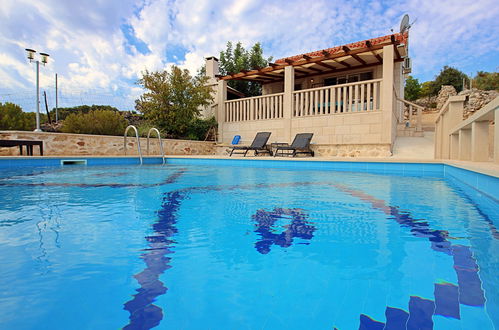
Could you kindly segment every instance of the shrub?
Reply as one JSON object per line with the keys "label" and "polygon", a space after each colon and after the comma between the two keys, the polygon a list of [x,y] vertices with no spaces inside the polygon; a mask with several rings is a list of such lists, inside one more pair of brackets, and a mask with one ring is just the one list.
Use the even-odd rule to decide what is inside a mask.
{"label": "shrub", "polygon": [[[58,119],[61,120],[65,120],[69,115],[74,114],[88,113],[92,111],[101,110],[106,110],[118,112],[118,109],[114,107],[107,105],[82,105],[80,106],[68,107],[64,107],[58,108]],[[51,118],[55,121],[55,108],[50,111]]]}
{"label": "shrub", "polygon": [[108,110],[97,110],[86,113],[70,114],[64,121],[61,131],[67,133],[94,134],[101,135],[122,135],[127,125],[127,122],[119,112]]}
{"label": "shrub", "polygon": [[0,103],[0,129],[5,130],[22,130],[29,131],[34,129],[36,125],[35,113],[24,113],[20,106],[12,103],[8,102],[4,104]]}
{"label": "shrub", "polygon": [[[145,121],[136,126],[140,137],[147,137],[147,135],[150,129],[154,127],[155,126],[146,121]],[[166,137],[166,134],[162,131],[159,129],[162,139]],[[156,137],[156,133],[151,133],[151,136]]]}
{"label": "shrub", "polygon": [[479,71],[476,76],[473,80],[473,85],[477,88],[483,90],[499,90],[499,73],[497,72],[489,72]]}
{"label": "shrub", "polygon": [[216,118],[212,117],[208,119],[195,118],[194,121],[193,119],[187,129],[186,138],[192,140],[204,140],[209,129],[217,126]]}

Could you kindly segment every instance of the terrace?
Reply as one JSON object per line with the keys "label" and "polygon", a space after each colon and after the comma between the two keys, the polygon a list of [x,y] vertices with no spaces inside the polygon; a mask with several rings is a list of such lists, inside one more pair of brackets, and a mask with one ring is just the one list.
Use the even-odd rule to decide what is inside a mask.
{"label": "terrace", "polygon": [[[219,142],[228,143],[235,134],[240,134],[244,142],[249,142],[257,131],[272,131],[272,139],[289,142],[295,134],[302,132],[314,132],[314,143],[326,149],[332,149],[341,145],[352,146],[358,150],[361,156],[370,156],[368,152],[376,149],[381,151],[381,156],[390,156],[397,133],[397,125],[403,122],[403,101],[397,95],[403,95],[404,75],[410,69],[402,65],[408,54],[408,32],[385,36],[295,56],[279,59],[264,68],[236,73],[225,76],[218,76],[218,62],[214,57],[207,58],[207,73],[212,75],[213,80],[218,79],[216,94],[215,114],[219,124]],[[231,80],[255,81],[262,84],[262,96],[231,99],[227,98],[227,82]]]}

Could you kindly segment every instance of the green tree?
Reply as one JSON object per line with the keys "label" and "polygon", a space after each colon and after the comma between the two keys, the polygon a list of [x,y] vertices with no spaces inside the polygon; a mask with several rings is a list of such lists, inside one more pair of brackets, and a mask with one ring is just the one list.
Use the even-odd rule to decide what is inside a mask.
{"label": "green tree", "polygon": [[435,89],[435,82],[433,81],[426,81],[421,84],[420,97],[430,97],[435,95],[437,94],[433,94]]}
{"label": "green tree", "polygon": [[435,79],[434,83],[435,83],[432,87],[432,94],[437,95],[443,85],[453,85],[457,92],[463,91],[463,79],[469,80],[468,76],[459,70],[455,68],[448,66],[444,66],[444,67],[439,74]]}
{"label": "green tree", "polygon": [[35,119],[35,113],[24,113],[21,107],[13,103],[6,102],[5,104],[0,103],[0,129],[5,130],[22,130],[29,131],[34,129],[36,124]]}
{"label": "green tree", "polygon": [[63,123],[61,130],[65,133],[92,134],[103,135],[122,135],[128,123],[121,113],[110,110],[94,110],[87,113],[74,113],[67,116]]}
{"label": "green tree", "polygon": [[406,79],[404,91],[404,98],[410,101],[413,101],[419,98],[421,94],[421,86],[418,80],[419,79],[414,78],[410,76]]}
{"label": "green tree", "polygon": [[208,78],[204,76],[199,76],[192,77],[188,70],[182,70],[176,66],[172,66],[170,71],[165,70],[161,71],[153,72],[146,71],[142,73],[142,77],[137,83],[147,90],[136,102],[136,110],[144,114],[144,117],[152,124],[156,126],[161,130],[175,137],[180,137],[184,136],[191,122],[200,114],[200,107],[210,105],[213,99],[211,94],[212,90],[209,86],[205,86]]}
{"label": "green tree", "polygon": [[475,77],[473,79],[473,87],[477,88],[481,90],[499,90],[499,73],[497,72],[489,72],[479,71]]}
{"label": "green tree", "polygon": [[[226,50],[220,52],[220,72],[222,75],[226,75],[240,72],[244,70],[252,70],[266,67],[272,61],[272,57],[266,58],[263,57],[263,50],[260,43],[256,43],[251,47],[249,51],[242,46],[241,42],[237,42],[234,49],[232,42],[228,41]],[[257,82],[236,80],[229,80],[228,85],[243,93],[248,96],[256,96],[261,94],[261,84]]]}

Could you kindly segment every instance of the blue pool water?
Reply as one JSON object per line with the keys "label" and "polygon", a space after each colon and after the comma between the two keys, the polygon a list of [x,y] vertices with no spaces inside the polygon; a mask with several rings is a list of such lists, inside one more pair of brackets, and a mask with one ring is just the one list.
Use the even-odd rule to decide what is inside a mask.
{"label": "blue pool water", "polygon": [[27,167],[1,169],[0,179],[0,329],[204,329],[490,329],[499,328],[499,258],[498,205],[496,201],[443,176],[394,175],[297,169],[172,164],[168,165],[120,166]]}

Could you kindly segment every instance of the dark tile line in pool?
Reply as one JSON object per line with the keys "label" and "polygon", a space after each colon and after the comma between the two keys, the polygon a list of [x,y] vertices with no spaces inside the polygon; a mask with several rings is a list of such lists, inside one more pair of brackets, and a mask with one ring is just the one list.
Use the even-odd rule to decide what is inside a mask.
{"label": "dark tile line in pool", "polygon": [[[174,252],[171,248],[175,242],[172,238],[178,231],[176,227],[177,219],[176,213],[186,195],[178,191],[173,191],[166,194],[166,196],[163,200],[162,208],[158,212],[158,221],[151,226],[155,233],[145,237],[149,246],[141,256],[147,266],[144,270],[134,276],[140,285],[133,299],[124,304],[124,309],[130,312],[129,323],[123,329],[149,329],[159,325],[164,316],[161,308],[153,304],[157,297],[164,294],[168,290],[159,278],[162,273],[172,267],[168,264],[172,258],[165,256]],[[163,183],[174,184],[187,169],[180,169],[168,177]]]}
{"label": "dark tile line in pool", "polygon": [[[141,257],[144,261],[147,267],[142,271],[134,276],[141,286],[137,291],[133,299],[124,304],[124,309],[130,312],[130,323],[123,328],[125,329],[149,329],[159,325],[164,316],[161,308],[153,304],[156,298],[166,293],[168,289],[164,285],[158,278],[163,272],[171,267],[169,263],[171,259],[165,255],[175,252],[171,249],[175,241],[171,239],[178,231],[175,225],[177,224],[176,214],[183,200],[192,192],[232,190],[243,188],[268,187],[276,185],[259,184],[257,185],[235,186],[221,186],[191,187],[174,190],[167,193],[163,200],[162,208],[158,213],[158,221],[153,225],[154,235],[145,237],[149,244],[149,248],[144,249],[145,253]],[[296,186],[295,182],[290,184],[280,184],[277,186]],[[169,183],[173,183],[180,175],[177,174]],[[299,183],[298,185],[306,185],[311,183]],[[291,212],[282,210],[282,214]],[[300,233],[301,236],[308,236]]]}
{"label": "dark tile line in pool", "polygon": [[152,225],[155,234],[146,237],[149,246],[141,256],[144,261],[146,268],[134,276],[140,285],[133,299],[124,304],[124,309],[130,312],[129,323],[123,329],[149,329],[159,325],[164,316],[161,308],[153,304],[157,297],[166,293],[168,289],[159,278],[162,273],[171,267],[169,264],[171,257],[167,257],[167,255],[175,252],[171,249],[175,242],[172,238],[178,231],[176,227],[177,219],[177,212],[185,196],[177,191],[173,191],[166,194],[166,200],[158,214],[158,221]]}
{"label": "dark tile line in pool", "polygon": [[[385,201],[376,198],[362,191],[353,189],[341,184],[332,184],[338,189],[371,204],[375,208],[390,216],[401,225],[411,227],[411,232],[414,236],[428,238],[433,249],[453,256],[454,268],[458,278],[458,285],[449,284],[435,284],[435,301],[413,296],[410,296],[407,328],[424,329],[433,327],[432,315],[442,315],[447,317],[460,318],[459,304],[474,306],[484,306],[485,298],[481,280],[478,275],[478,267],[469,246],[453,245],[447,240],[449,232],[442,230],[433,230],[427,222],[420,219],[413,219],[408,212],[401,213],[397,207],[386,205]],[[362,313],[360,317],[360,329],[377,329],[382,325],[381,329],[396,328],[391,326],[391,322],[397,323],[401,314],[396,315],[396,321],[391,320],[392,313],[387,310],[392,307],[388,306],[385,314],[387,318],[386,326],[383,322],[377,321]]]}
{"label": "dark tile line in pool", "polygon": [[[157,227],[153,225],[155,231],[166,226],[167,230],[162,234],[146,237],[150,244],[150,248],[146,249],[153,257],[149,259],[145,257],[147,253],[142,257],[146,262],[147,268],[142,272],[136,275],[143,274],[143,279],[153,279],[144,283],[154,283],[150,287],[142,286],[138,289],[136,297],[142,294],[139,299],[134,299],[126,303],[131,309],[125,308],[131,312],[130,323],[124,329],[145,329],[153,327],[159,324],[163,317],[161,308],[152,304],[155,298],[165,293],[167,289],[159,279],[160,274],[170,267],[168,263],[171,259],[163,256],[168,253],[174,253],[170,249],[174,241],[168,238],[177,233],[175,213],[180,206],[181,201],[187,197],[188,193],[242,189],[267,188],[300,186],[321,185],[332,186],[353,196],[370,203],[374,208],[378,209],[391,216],[401,225],[412,227],[411,232],[415,237],[427,237],[432,244],[432,249],[454,256],[454,267],[458,276],[458,286],[451,284],[435,284],[435,301],[415,296],[410,296],[409,307],[409,313],[403,310],[387,306],[385,313],[387,320],[386,324],[375,320],[364,314],[360,315],[360,329],[397,329],[396,325],[406,318],[408,323],[413,313],[411,323],[415,328],[433,326],[432,315],[441,315],[455,317],[459,315],[459,310],[455,308],[461,303],[473,306],[483,306],[485,300],[478,273],[478,268],[469,248],[461,245],[452,245],[447,239],[448,231],[430,229],[429,224],[421,219],[413,219],[408,212],[400,213],[397,207],[387,206],[385,202],[358,190],[353,189],[341,184],[317,182],[293,182],[293,183],[220,186],[188,187],[175,190],[170,192],[163,198],[164,206],[160,212],[173,222],[159,220]],[[449,290],[454,293],[457,287],[458,296],[464,294],[465,300],[457,301],[455,294],[449,295]],[[450,289],[442,288],[442,285],[450,285]],[[151,246],[154,242],[163,246]]]}

